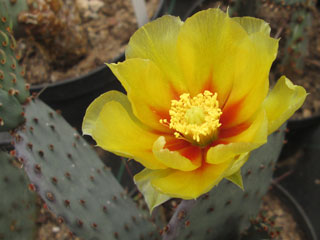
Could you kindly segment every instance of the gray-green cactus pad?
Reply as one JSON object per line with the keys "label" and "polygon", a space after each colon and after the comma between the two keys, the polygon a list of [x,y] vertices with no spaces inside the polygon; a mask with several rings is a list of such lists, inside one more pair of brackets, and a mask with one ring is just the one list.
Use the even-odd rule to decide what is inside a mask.
{"label": "gray-green cactus pad", "polygon": [[22,11],[26,11],[28,8],[27,0],[0,0],[0,5],[3,10],[7,12],[7,15],[11,14],[10,15],[10,16],[12,23],[12,28],[15,30],[17,28],[18,24],[18,19],[19,15]]}
{"label": "gray-green cactus pad", "polygon": [[11,95],[6,91],[0,89],[0,132],[10,130],[16,127],[24,121],[23,112],[22,106],[21,105],[15,97]]}
{"label": "gray-green cactus pad", "polygon": [[23,77],[24,71],[22,67],[18,63],[19,56],[15,53],[16,46],[16,42],[13,36],[10,21],[10,17],[8,14],[6,5],[3,0],[0,0],[0,88],[7,91],[18,99],[20,103],[24,103],[29,95],[29,88],[26,84]]}
{"label": "gray-green cactus pad", "polygon": [[280,153],[283,144],[284,132],[282,126],[281,130],[269,136],[267,144],[252,152],[248,161],[242,168],[243,180],[245,191],[228,181],[224,180],[216,187],[212,191],[196,200],[184,200],[178,207],[173,217],[167,226],[163,238],[165,240],[183,240],[190,239],[199,240],[238,239],[240,232],[249,226],[249,220],[257,215],[260,205],[262,196],[266,193],[271,182],[274,165]]}
{"label": "gray-green cactus pad", "polygon": [[28,190],[28,180],[23,170],[19,168],[14,164],[15,160],[7,153],[0,151],[0,190],[1,194],[0,201],[0,240],[33,240],[36,232],[36,224],[35,222],[37,215],[36,195]]}
{"label": "gray-green cactus pad", "polygon": [[58,217],[59,221],[65,222],[73,233],[86,240],[125,239],[158,239],[158,232],[153,223],[147,219],[148,213],[140,211],[126,194],[123,189],[113,176],[110,170],[104,166],[94,151],[78,134],[75,130],[68,125],[62,117],[39,100],[35,100],[26,106],[26,124],[24,128],[17,131],[15,147],[18,155],[24,162],[24,167],[35,189],[46,202],[48,206]]}
{"label": "gray-green cactus pad", "polygon": [[304,65],[304,58],[309,54],[308,47],[309,43],[308,32],[310,30],[312,22],[312,12],[305,6],[296,9],[293,13],[291,17],[290,25],[289,27],[290,31],[286,41],[284,58],[282,60],[282,65],[288,64],[295,67],[295,70],[302,70]]}

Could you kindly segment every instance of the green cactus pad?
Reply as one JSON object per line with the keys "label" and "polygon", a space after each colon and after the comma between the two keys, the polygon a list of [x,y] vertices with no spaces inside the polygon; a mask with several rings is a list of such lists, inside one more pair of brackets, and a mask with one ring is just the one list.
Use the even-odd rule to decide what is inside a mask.
{"label": "green cactus pad", "polygon": [[[21,12],[27,10],[28,8],[27,0],[0,0],[0,5],[3,10],[3,11],[7,12],[7,15],[11,14],[10,15],[11,20],[13,29],[14,29],[15,31],[18,26],[18,17]],[[1,11],[0,11],[1,14],[3,12]]]}
{"label": "green cactus pad", "polygon": [[308,53],[308,42],[309,44],[308,32],[310,29],[312,21],[312,13],[305,6],[304,8],[300,8],[295,11],[292,15],[289,28],[290,30],[288,37],[287,37],[284,57],[282,61],[282,65],[288,65],[295,68],[295,70],[302,70],[304,66],[304,60]]}
{"label": "green cactus pad", "polygon": [[1,194],[0,203],[0,239],[7,240],[33,240],[36,233],[36,225],[35,221],[37,216],[38,209],[36,203],[36,195],[28,190],[28,180],[24,172],[15,165],[15,160],[7,153],[0,151],[0,190]]}
{"label": "green cactus pad", "polygon": [[148,212],[142,212],[136,206],[113,176],[110,170],[104,166],[94,151],[75,130],[68,125],[62,117],[39,100],[33,100],[26,108],[26,123],[25,127],[17,131],[15,146],[17,153],[24,163],[24,167],[33,185],[34,190],[44,199],[48,206],[57,216],[59,221],[65,222],[74,234],[86,240],[125,239],[158,239],[158,232],[154,224],[148,218]]}
{"label": "green cactus pad", "polygon": [[271,182],[274,165],[280,153],[284,137],[284,125],[281,130],[269,136],[267,144],[252,152],[248,161],[242,168],[244,191],[234,184],[226,180],[224,180],[210,192],[202,196],[196,200],[185,200],[178,206],[174,215],[167,226],[163,238],[165,240],[182,240],[193,239],[197,240],[214,239],[237,239],[240,232],[248,227],[250,223],[250,219],[255,217],[258,213],[262,196],[266,193]]}
{"label": "green cactus pad", "polygon": [[0,90],[0,132],[10,130],[16,127],[24,121],[23,112],[23,110],[21,105],[15,97],[11,95],[7,92],[1,89]]}
{"label": "green cactus pad", "polygon": [[6,11],[6,5],[0,0],[0,88],[7,91],[18,99],[20,103],[24,103],[29,95],[29,86],[25,82],[23,77],[24,71],[22,67],[18,63],[19,56],[15,52],[16,47],[16,43],[14,38],[12,34],[10,19]]}

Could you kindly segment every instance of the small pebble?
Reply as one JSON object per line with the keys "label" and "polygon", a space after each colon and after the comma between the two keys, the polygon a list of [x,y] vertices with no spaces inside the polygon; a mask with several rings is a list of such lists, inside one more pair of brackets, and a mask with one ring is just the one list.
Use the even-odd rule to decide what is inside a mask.
{"label": "small pebble", "polygon": [[52,232],[57,233],[60,231],[60,228],[56,226],[55,226],[53,227],[52,228]]}
{"label": "small pebble", "polygon": [[307,109],[303,109],[303,117],[306,118],[313,116],[312,115],[312,114],[311,110]]}
{"label": "small pebble", "polygon": [[89,2],[89,6],[90,10],[94,12],[95,13],[97,13],[104,5],[105,4],[101,1],[97,0],[94,0]]}

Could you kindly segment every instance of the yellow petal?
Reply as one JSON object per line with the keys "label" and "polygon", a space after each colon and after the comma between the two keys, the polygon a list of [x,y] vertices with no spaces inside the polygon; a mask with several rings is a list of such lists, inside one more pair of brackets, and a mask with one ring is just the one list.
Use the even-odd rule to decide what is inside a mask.
{"label": "yellow petal", "polygon": [[263,104],[267,114],[269,124],[268,129],[268,133],[270,134],[280,127],[281,125],[293,115],[295,111],[299,109],[303,104],[307,95],[306,91],[303,87],[295,85],[288,79],[283,75],[278,81],[275,86],[270,92]]}
{"label": "yellow petal", "polygon": [[254,118],[254,120],[249,127],[238,135],[223,139],[219,139],[223,142],[228,142],[228,144],[219,144],[215,146],[210,148],[207,153],[206,162],[213,164],[219,164],[223,162],[232,160],[232,159],[240,157],[240,154],[246,153],[251,151],[257,148],[267,142],[267,133],[268,123],[266,114],[264,110],[261,110]]}
{"label": "yellow petal", "polygon": [[181,89],[181,92],[184,92],[184,84],[177,62],[176,47],[177,37],[181,27],[183,24],[179,17],[170,16],[166,15],[146,24],[134,33],[129,42],[126,52],[126,59],[137,58],[149,59],[155,63],[159,69],[163,72],[165,77],[168,78],[177,89]]}
{"label": "yellow petal", "polygon": [[193,161],[183,156],[177,151],[171,151],[167,148],[165,148],[166,142],[166,140],[164,136],[160,136],[154,143],[153,147],[153,151],[154,155],[159,161],[165,165],[170,168],[177,169],[183,171],[190,171],[195,169],[201,166],[202,156],[201,150],[197,151],[198,155]]}
{"label": "yellow petal", "polygon": [[196,198],[205,193],[209,191],[217,184],[223,179],[225,171],[230,167],[230,162],[225,162],[225,163],[216,165],[206,164],[203,165],[199,168],[193,171],[181,171],[172,169],[158,170],[154,170],[148,174],[152,185],[155,189],[168,196],[186,199],[192,199]]}
{"label": "yellow petal", "polygon": [[151,184],[150,179],[152,175],[153,170],[145,169],[140,172],[134,176],[134,181],[137,186],[139,190],[143,195],[146,202],[150,211],[151,214],[153,210],[153,209],[158,206],[170,199],[170,196],[163,194],[156,190],[154,188]]}
{"label": "yellow petal", "polygon": [[83,130],[84,134],[91,135],[98,145],[106,150],[125,157],[132,158],[139,162],[146,167],[152,169],[162,169],[167,167],[155,158],[152,152],[152,147],[154,142],[159,136],[151,132],[136,119],[132,113],[130,105],[125,95],[115,91],[111,91],[104,94],[97,98],[88,108],[83,123]]}
{"label": "yellow petal", "polygon": [[152,128],[162,131],[169,131],[169,129],[160,124],[159,120],[162,118],[168,118],[168,116],[162,114],[168,114],[171,105],[171,101],[174,97],[174,93],[168,81],[157,67],[152,61],[145,59],[130,59],[121,63],[115,64],[108,64],[109,67],[122,84],[126,90],[135,115],[140,121]]}
{"label": "yellow petal", "polygon": [[260,110],[256,115],[252,117],[252,119],[250,127],[238,134],[234,136],[228,138],[222,139],[228,142],[240,142],[245,143],[243,142],[254,143],[259,144],[259,146],[267,142],[267,131],[268,121],[266,113],[264,109],[260,107]]}
{"label": "yellow petal", "polygon": [[127,111],[129,115],[130,113],[130,118],[134,120],[134,121],[138,121],[133,114],[131,109],[131,105],[126,96],[123,94],[117,91],[112,90],[102,95],[94,100],[87,109],[84,118],[82,125],[82,131],[84,135],[92,135],[93,128],[94,130],[97,119],[105,104],[111,101],[116,101],[120,103]]}
{"label": "yellow petal", "polygon": [[248,161],[250,154],[251,153],[244,153],[240,155],[239,156],[239,157],[233,161],[230,168],[225,172],[225,176],[229,177],[230,176],[234,174],[239,171],[240,171],[241,167]]}
{"label": "yellow petal", "polygon": [[[243,72],[239,72],[236,74],[237,78],[233,85],[228,101],[223,110],[225,114],[221,120],[224,125],[229,127],[237,125],[247,120],[260,109],[262,103],[267,95],[269,88],[269,73],[272,63],[276,57],[278,46],[278,40],[271,38],[260,31],[249,35],[251,41],[248,43],[244,43],[244,47],[248,50],[246,55],[239,59],[241,64],[246,66]],[[233,117],[228,117],[228,112]],[[233,108],[236,103],[237,109]],[[227,121],[223,118],[228,118]]]}
{"label": "yellow petal", "polygon": [[265,34],[269,36],[271,31],[269,24],[263,20],[252,17],[235,17],[231,19],[237,22],[246,30],[248,34],[252,34],[258,32],[264,33]]}
{"label": "yellow petal", "polygon": [[180,31],[177,45],[180,64],[183,70],[185,80],[188,85],[188,90],[191,95],[195,95],[201,92],[205,89],[218,93],[218,100],[222,106],[229,93],[234,81],[237,80],[236,72],[242,72],[245,65],[242,60],[246,55],[247,49],[243,48],[242,41],[248,41],[248,35],[244,29],[237,23],[229,18],[225,13],[218,9],[211,9],[199,12],[186,20]]}

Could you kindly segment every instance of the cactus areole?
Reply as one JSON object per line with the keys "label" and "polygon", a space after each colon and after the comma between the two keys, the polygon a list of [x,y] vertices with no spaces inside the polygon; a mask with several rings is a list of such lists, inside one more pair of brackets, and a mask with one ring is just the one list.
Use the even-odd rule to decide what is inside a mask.
{"label": "cactus areole", "polygon": [[280,127],[304,102],[306,95],[305,89],[295,85],[284,76],[280,78],[274,88],[269,91],[269,73],[271,65],[277,55],[278,40],[270,37],[270,26],[262,20],[250,17],[232,18],[219,9],[210,9],[195,14],[183,22],[177,17],[165,16],[147,24],[141,28],[132,36],[126,51],[126,61],[108,65],[127,91],[127,96],[115,91],[108,92],[100,96],[88,107],[83,123],[83,132],[93,137],[99,146],[121,156],[132,158],[144,165],[145,169],[135,176],[135,181],[151,209],[172,197],[187,199],[193,199],[209,191],[225,177],[243,188],[240,169],[247,160],[251,151],[266,143],[268,135]]}

